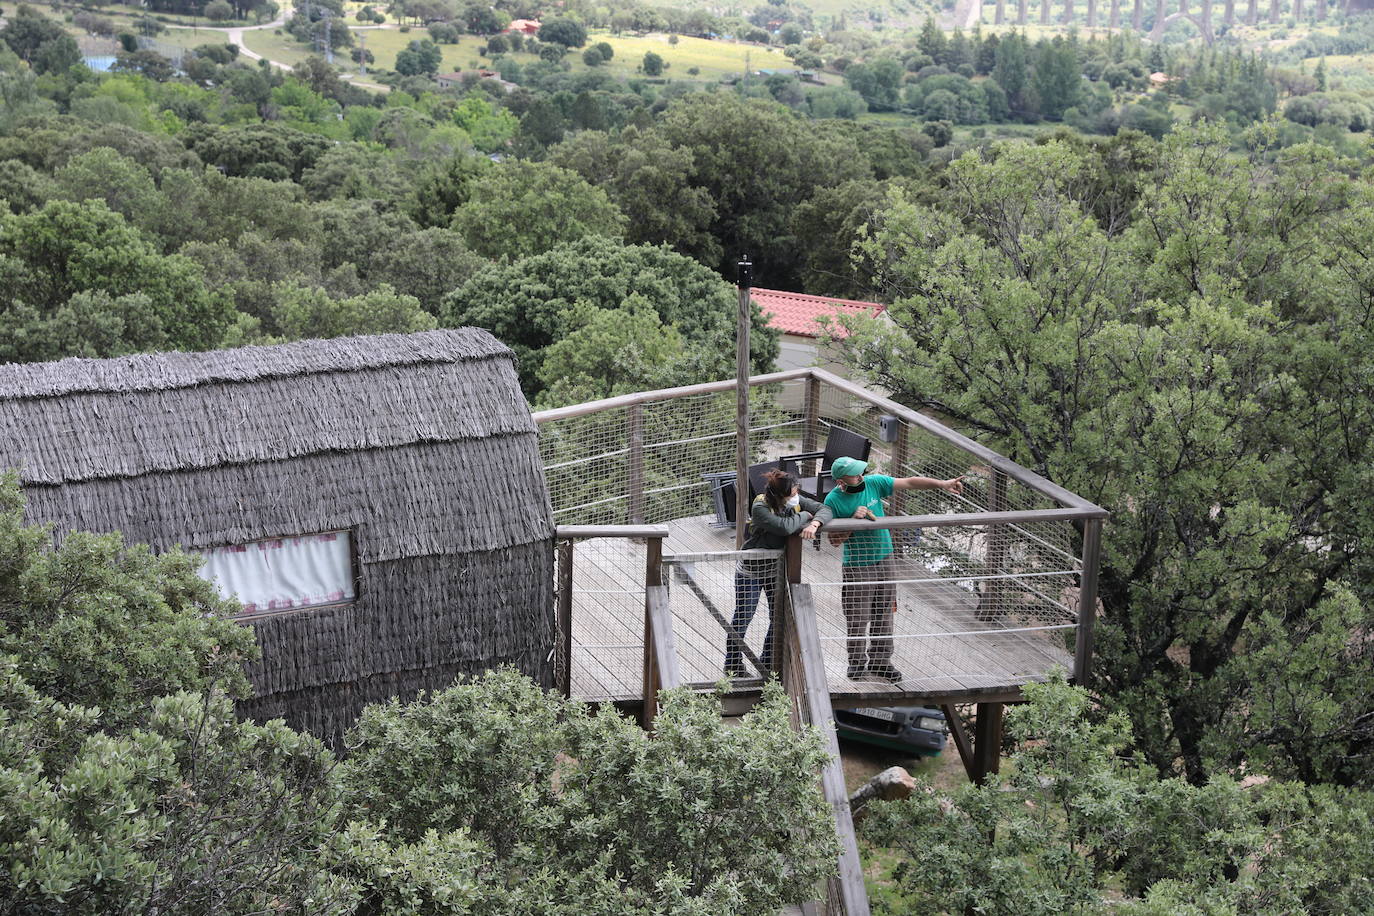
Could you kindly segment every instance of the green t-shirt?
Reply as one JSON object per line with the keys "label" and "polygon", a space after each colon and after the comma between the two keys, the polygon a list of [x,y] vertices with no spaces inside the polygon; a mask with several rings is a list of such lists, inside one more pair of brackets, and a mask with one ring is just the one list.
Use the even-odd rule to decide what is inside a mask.
{"label": "green t-shirt", "polygon": [[[846,493],[839,484],[826,495],[825,504],[831,508],[836,518],[850,518],[860,506],[867,506],[877,518],[885,516],[882,500],[894,492],[894,478],[885,475],[873,474],[864,477],[864,489],[857,493]],[[866,566],[876,564],[893,553],[893,546],[890,530],[880,529],[871,531],[855,532],[844,543],[843,564],[850,566]]]}

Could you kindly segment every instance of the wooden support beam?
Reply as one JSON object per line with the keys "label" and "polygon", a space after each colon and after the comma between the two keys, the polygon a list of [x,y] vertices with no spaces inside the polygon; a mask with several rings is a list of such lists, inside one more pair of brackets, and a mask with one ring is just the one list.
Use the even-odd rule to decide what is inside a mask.
{"label": "wooden support beam", "polygon": [[560,677],[558,688],[565,697],[571,697],[572,671],[572,602],[574,549],[574,542],[570,539],[559,541],[557,549],[558,580],[557,587],[557,623]]}
{"label": "wooden support beam", "polygon": [[989,776],[1000,772],[1000,758],[1004,705],[1000,703],[978,703],[976,709],[975,736],[974,747],[975,771],[973,778],[979,785],[984,784]]}
{"label": "wooden support beam", "polygon": [[[533,412],[532,419],[538,424],[587,415],[626,407],[638,403],[649,403],[734,390],[737,382],[732,379],[629,394],[557,408]],[[748,384],[752,387],[814,376],[815,369],[799,368],[750,377]]]}
{"label": "wooden support beam", "polygon": [[806,722],[818,728],[825,740],[828,760],[822,771],[822,789],[833,810],[841,845],[837,876],[832,882],[842,903],[845,916],[869,916],[870,911],[844,779],[829,694],[829,688],[811,593],[809,586],[798,584],[792,587],[792,618],[799,656],[800,678],[804,692],[801,712]]}
{"label": "wooden support beam", "polygon": [[860,520],[851,518],[837,519],[826,525],[826,532],[851,532],[882,529],[957,527],[976,527],[996,525],[1074,521],[1105,518],[1105,510],[1067,508],[1062,509],[1023,510],[999,512],[976,512],[913,516],[889,516],[874,520]]}
{"label": "wooden support beam", "polygon": [[1102,521],[1095,518],[1084,522],[1084,542],[1079,600],[1078,622],[1074,668],[1074,683],[1080,686],[1086,686],[1089,680],[1097,606],[1098,576],[1100,566]]}
{"label": "wooden support beam", "polygon": [[[813,376],[806,381],[803,412],[804,418],[802,452],[807,453],[817,451],[819,438],[819,424],[821,397],[821,384],[819,379]],[[816,475],[815,459],[804,461],[799,468],[801,478],[808,478]]]}
{"label": "wooden support beam", "polygon": [[635,403],[627,408],[626,417],[628,448],[627,458],[628,524],[635,525],[644,524],[644,441],[643,406]]}
{"label": "wooden support beam", "polygon": [[[987,544],[985,574],[994,575],[1007,571],[1002,568],[1006,565],[1010,537],[1006,525],[994,525],[987,528]],[[978,584],[981,593],[975,617],[982,621],[995,620],[1007,589],[1003,580],[989,580]],[[994,513],[1006,512],[1008,503],[1007,494],[1008,479],[1003,472],[994,470],[991,477],[988,509]]]}
{"label": "wooden support beam", "polygon": [[977,773],[973,745],[954,704],[948,703],[941,706],[943,711],[958,753],[970,781],[977,781]]}
{"label": "wooden support beam", "polygon": [[560,525],[555,528],[556,538],[576,539],[613,538],[642,539],[666,539],[670,534],[670,528],[660,525]]}
{"label": "wooden support beam", "polygon": [[649,604],[649,592],[653,587],[662,585],[661,574],[662,539],[652,538],[646,541],[644,646],[642,672],[642,698],[641,725],[649,730],[657,713],[657,693],[662,674],[658,669],[654,632]]}

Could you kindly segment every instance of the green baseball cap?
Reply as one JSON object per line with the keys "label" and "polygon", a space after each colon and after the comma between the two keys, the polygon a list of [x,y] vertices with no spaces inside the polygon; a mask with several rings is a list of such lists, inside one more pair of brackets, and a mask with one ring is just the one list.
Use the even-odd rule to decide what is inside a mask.
{"label": "green baseball cap", "polygon": [[832,478],[837,478],[862,475],[868,463],[851,457],[840,457],[834,461],[831,467]]}

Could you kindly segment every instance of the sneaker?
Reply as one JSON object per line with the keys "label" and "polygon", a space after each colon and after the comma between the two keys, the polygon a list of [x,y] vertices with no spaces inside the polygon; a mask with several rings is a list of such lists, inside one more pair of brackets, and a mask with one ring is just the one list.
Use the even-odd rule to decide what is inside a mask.
{"label": "sneaker", "polygon": [[894,666],[888,663],[871,666],[868,670],[868,674],[872,677],[876,679],[887,681],[894,684],[900,682],[904,679],[903,673]]}

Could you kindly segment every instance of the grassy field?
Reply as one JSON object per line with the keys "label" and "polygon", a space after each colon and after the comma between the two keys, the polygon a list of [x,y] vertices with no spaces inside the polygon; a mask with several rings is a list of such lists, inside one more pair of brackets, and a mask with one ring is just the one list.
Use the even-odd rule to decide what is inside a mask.
{"label": "grassy field", "polygon": [[[757,45],[681,37],[674,46],[666,33],[637,36],[594,32],[589,36],[588,45],[605,41],[614,49],[613,59],[597,68],[615,77],[635,77],[646,53],[652,51],[662,57],[667,65],[663,78],[675,80],[718,81],[723,77],[743,74],[747,64],[753,69],[790,68],[794,65],[777,50]],[[420,27],[402,33],[396,25],[389,23],[380,28],[352,29],[356,42],[360,37],[374,56],[376,66],[394,70],[396,55],[412,41],[430,38],[428,31]],[[308,56],[308,48],[284,32],[277,36],[271,29],[244,32],[244,41],[251,50],[266,57],[293,65]],[[440,71],[445,72],[488,66],[491,62],[477,53],[486,40],[475,36],[464,36],[460,43],[438,45],[444,56]],[[582,59],[582,49],[574,49],[564,58],[574,72],[589,69]],[[523,65],[535,62],[535,55],[520,52],[506,55]],[[687,72],[697,68],[697,75]]]}
{"label": "grassy field", "polygon": [[1342,55],[1329,56],[1325,58],[1330,82],[1336,88],[1359,92],[1374,92],[1374,54]]}
{"label": "grassy field", "polygon": [[227,42],[227,35],[224,31],[199,28],[169,28],[167,31],[160,33],[152,39],[158,43],[188,49],[207,44],[223,44]]}
{"label": "grassy field", "polygon": [[[613,59],[598,68],[620,76],[635,76],[647,52],[652,51],[662,57],[667,67],[662,76],[677,80],[694,79],[714,82],[725,76],[742,74],[748,66],[754,70],[795,66],[778,51],[752,44],[727,42],[680,36],[676,45],[670,43],[668,35],[655,33],[642,37],[627,35],[616,36],[608,33],[592,33],[587,41],[592,44],[604,41],[611,45],[615,52]],[[567,57],[574,70],[586,69],[579,48]],[[700,72],[693,76],[686,71],[696,67]]]}
{"label": "grassy field", "polygon": [[279,35],[273,30],[262,30],[244,31],[243,36],[244,44],[252,51],[269,59],[294,66],[309,56],[311,52],[308,46],[297,41],[283,29]]}

